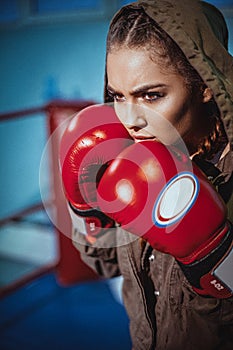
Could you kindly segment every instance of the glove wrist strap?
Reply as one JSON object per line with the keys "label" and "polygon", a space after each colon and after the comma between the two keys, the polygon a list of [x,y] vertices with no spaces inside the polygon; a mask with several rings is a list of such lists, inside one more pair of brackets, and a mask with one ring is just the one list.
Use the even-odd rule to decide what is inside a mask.
{"label": "glove wrist strap", "polygon": [[96,209],[92,208],[84,210],[80,210],[76,208],[73,207],[71,203],[68,203],[68,209],[71,217],[73,228],[77,229],[77,231],[84,235],[93,236],[95,237],[101,234],[103,230],[104,229],[108,228],[115,227],[115,223],[112,219],[107,216],[102,212]]}
{"label": "glove wrist strap", "polygon": [[193,288],[197,293],[202,295],[215,297],[220,299],[223,298],[227,298],[233,296],[233,276],[232,272],[233,260],[233,231],[231,226],[227,233],[219,246],[203,258],[190,264],[184,264],[178,261],[179,264],[184,274],[188,280],[191,284]]}

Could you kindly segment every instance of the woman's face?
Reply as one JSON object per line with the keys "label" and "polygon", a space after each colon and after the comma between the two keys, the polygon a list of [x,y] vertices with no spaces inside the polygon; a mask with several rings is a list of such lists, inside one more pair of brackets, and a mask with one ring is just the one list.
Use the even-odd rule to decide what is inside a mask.
{"label": "woman's face", "polygon": [[196,139],[196,135],[200,126],[200,122],[203,117],[203,107],[204,103],[202,96],[195,97],[190,93],[185,84],[184,78],[173,71],[165,68],[151,60],[147,50],[130,50],[126,48],[121,48],[108,53],[107,60],[108,92],[114,99],[114,104],[116,112],[119,118],[136,142],[146,139],[157,139],[166,144],[177,143],[177,138],[181,138],[186,142]]}

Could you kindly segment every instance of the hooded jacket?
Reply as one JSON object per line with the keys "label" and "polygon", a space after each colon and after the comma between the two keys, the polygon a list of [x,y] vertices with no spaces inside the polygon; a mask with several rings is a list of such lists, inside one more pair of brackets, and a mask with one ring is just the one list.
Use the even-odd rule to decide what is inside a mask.
{"label": "hooded jacket", "polygon": [[[112,230],[99,238],[98,244],[88,246],[83,236],[74,228],[73,237],[74,244],[81,253],[82,259],[101,276],[108,278],[123,275],[123,299],[130,321],[130,330],[133,350],[178,350],[182,349],[197,350],[229,350],[233,348],[233,298],[223,299],[207,298],[196,294],[173,257],[153,250],[147,242],[141,246],[138,239],[127,239],[132,236],[119,228],[113,234]],[[233,143],[233,59],[227,50],[228,31],[224,19],[219,11],[214,7],[206,3],[195,0],[140,0],[129,6],[141,6],[149,16],[153,18],[176,42],[207,85],[211,88],[220,111],[229,143],[222,155],[214,166],[216,177],[221,178],[221,182],[218,187],[228,207],[228,215],[231,222],[233,221],[233,197],[232,193]],[[112,21],[116,20],[121,10],[114,17]],[[109,240],[113,240],[111,245],[105,244]]]}

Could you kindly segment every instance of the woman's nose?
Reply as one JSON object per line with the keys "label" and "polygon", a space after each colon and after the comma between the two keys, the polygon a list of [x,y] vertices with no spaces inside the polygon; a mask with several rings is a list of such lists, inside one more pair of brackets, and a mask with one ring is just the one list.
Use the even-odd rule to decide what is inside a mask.
{"label": "woman's nose", "polygon": [[143,108],[139,105],[131,103],[126,102],[124,103],[120,103],[116,105],[115,109],[118,116],[122,123],[129,129],[137,128],[141,128],[145,127],[146,123],[144,116]]}

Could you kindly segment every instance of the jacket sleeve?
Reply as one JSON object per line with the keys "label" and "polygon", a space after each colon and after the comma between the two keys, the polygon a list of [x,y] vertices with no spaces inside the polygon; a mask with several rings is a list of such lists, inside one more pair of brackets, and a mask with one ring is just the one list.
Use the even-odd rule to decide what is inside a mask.
{"label": "jacket sleeve", "polygon": [[116,233],[117,229],[111,229],[103,235],[97,239],[96,243],[92,245],[88,244],[83,234],[79,233],[77,229],[73,229],[72,238],[74,246],[79,250],[80,254],[82,260],[101,277],[109,278],[119,276],[121,275],[118,263],[117,255],[116,238]]}

